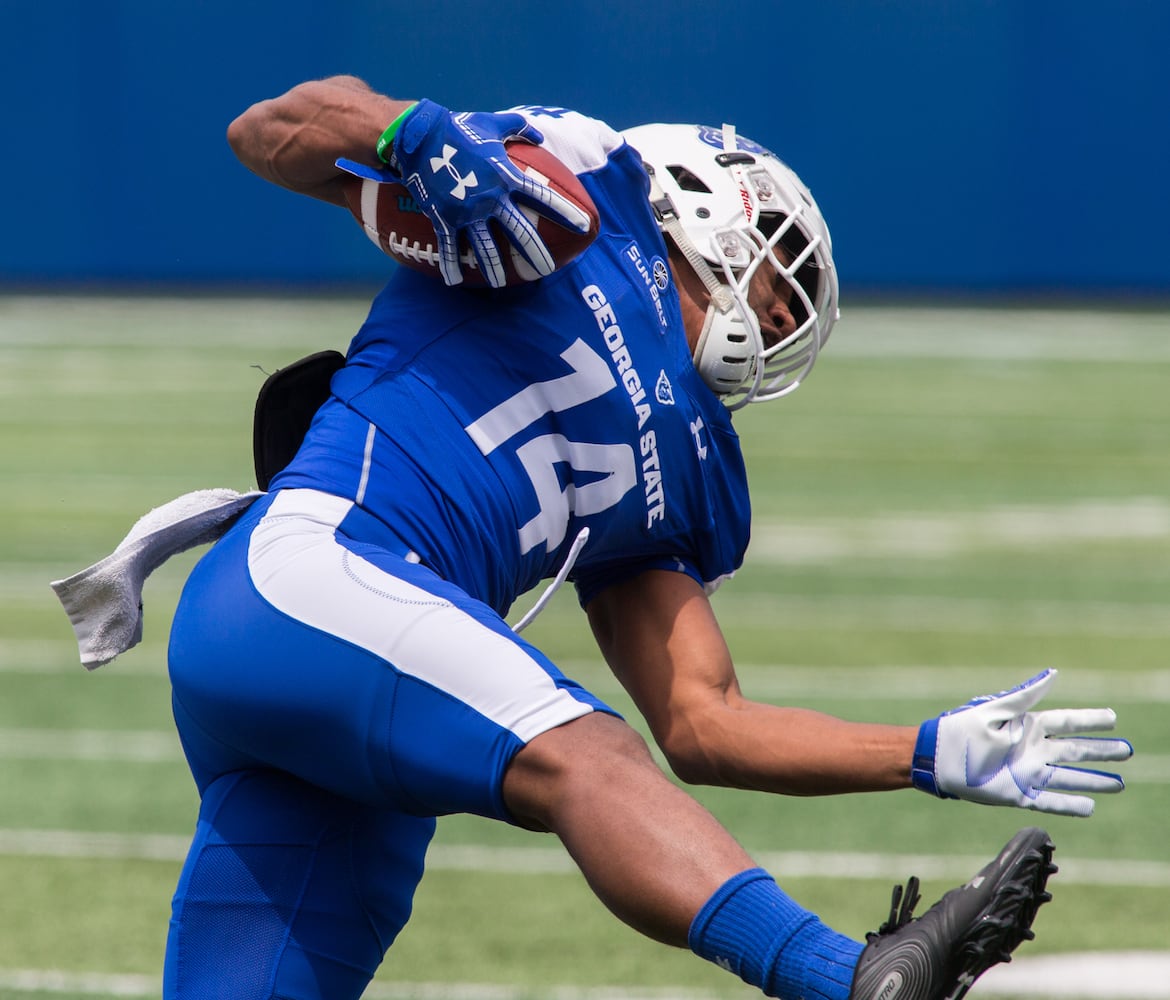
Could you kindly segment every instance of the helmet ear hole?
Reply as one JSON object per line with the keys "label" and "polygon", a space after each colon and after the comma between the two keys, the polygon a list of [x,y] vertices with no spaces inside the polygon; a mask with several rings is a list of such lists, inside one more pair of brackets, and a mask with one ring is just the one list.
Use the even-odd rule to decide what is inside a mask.
{"label": "helmet ear hole", "polygon": [[701,178],[685,166],[680,164],[670,164],[666,168],[681,190],[699,193],[712,194],[711,189],[703,182]]}
{"label": "helmet ear hole", "polygon": [[745,317],[735,310],[722,315],[712,303],[708,308],[701,333],[693,354],[694,363],[702,378],[713,391],[722,395],[734,392],[755,372],[758,353],[758,329],[754,329],[755,315]]}

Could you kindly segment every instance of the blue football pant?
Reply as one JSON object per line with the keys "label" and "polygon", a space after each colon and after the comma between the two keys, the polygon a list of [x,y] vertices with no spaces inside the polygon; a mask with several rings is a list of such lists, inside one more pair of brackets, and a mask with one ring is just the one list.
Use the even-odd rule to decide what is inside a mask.
{"label": "blue football pant", "polygon": [[194,569],[175,613],[169,656],[176,724],[202,799],[196,836],[174,899],[164,993],[168,1000],[268,997],[296,1000],[343,1000],[358,997],[409,913],[436,816],[463,811],[510,821],[502,795],[503,775],[514,754],[538,733],[606,706],[559,673],[543,654],[514,635],[497,614],[413,561],[386,539],[353,538],[352,503],[314,490],[285,490],[260,499]]}
{"label": "blue football pant", "polygon": [[408,917],[436,820],[353,803],[276,770],[250,769],[223,775],[204,790],[196,833],[174,897],[164,976],[163,997],[187,1000],[319,1000],[359,998]]}

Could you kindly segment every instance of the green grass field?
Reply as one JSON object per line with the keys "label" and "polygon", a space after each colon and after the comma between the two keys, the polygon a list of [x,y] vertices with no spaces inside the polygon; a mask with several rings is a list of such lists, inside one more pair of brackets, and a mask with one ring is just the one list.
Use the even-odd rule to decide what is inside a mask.
{"label": "green grass field", "polygon": [[[1165,722],[1170,693],[1170,313],[1115,310],[898,309],[849,308],[809,384],[792,398],[737,415],[754,480],[755,530],[747,567],[714,598],[749,694],[859,719],[914,723],[974,696],[1010,686],[1051,665],[1062,670],[1050,707],[1111,704],[1139,754],[1123,768],[1130,788],[1084,821],[933,800],[917,792],[802,800],[702,788],[696,793],[796,896],[841,930],[859,936],[882,920],[892,882],[918,872],[927,903],[982,864],[1018,827],[1041,821],[1058,845],[1054,897],[1010,971],[1051,958],[1070,970],[1084,954],[1170,950],[1170,729]],[[141,514],[185,491],[212,486],[251,487],[250,410],[264,373],[322,347],[343,348],[366,311],[360,300],[0,298],[0,887],[0,998],[157,996],[171,893],[197,802],[171,727],[164,657],[169,617],[193,553],[174,559],[148,582],[144,644],[91,675],[79,667],[71,630],[47,584],[107,555]],[[553,840],[460,816],[442,822],[414,916],[369,993],[370,997],[486,1000],[747,997],[747,989],[695,957],[642,941],[603,911]],[[571,593],[562,593],[526,634],[621,710],[630,706],[600,663]],[[1112,997],[1170,997],[1170,988],[1131,960],[1115,959]],[[992,983],[974,995],[1089,996],[1071,983],[1031,986]]]}

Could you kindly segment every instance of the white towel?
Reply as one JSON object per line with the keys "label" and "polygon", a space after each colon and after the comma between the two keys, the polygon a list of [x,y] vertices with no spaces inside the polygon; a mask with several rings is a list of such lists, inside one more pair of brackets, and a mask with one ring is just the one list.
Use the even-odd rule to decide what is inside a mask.
{"label": "white towel", "polygon": [[254,491],[242,494],[230,489],[205,489],[186,494],[142,516],[112,554],[91,566],[67,578],[50,584],[67,612],[77,638],[82,665],[94,670],[137,644],[142,638],[143,618],[142,591],[146,578],[169,558],[192,547],[214,541],[227,531],[234,519],[264,493]]}

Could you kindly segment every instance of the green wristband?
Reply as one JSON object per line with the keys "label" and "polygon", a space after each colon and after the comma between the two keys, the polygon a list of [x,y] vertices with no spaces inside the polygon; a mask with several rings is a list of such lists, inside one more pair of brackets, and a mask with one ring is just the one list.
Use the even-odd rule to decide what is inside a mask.
{"label": "green wristband", "polygon": [[416,101],[398,115],[377,140],[376,147],[377,156],[384,163],[390,166],[393,149],[393,143],[396,135],[403,122],[417,106]]}

